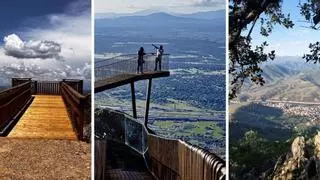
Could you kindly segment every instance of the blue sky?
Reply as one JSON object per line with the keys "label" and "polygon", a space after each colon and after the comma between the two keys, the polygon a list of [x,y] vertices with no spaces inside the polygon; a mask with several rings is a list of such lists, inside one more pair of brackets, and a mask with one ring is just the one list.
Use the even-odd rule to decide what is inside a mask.
{"label": "blue sky", "polygon": [[91,74],[90,66],[91,62],[91,0],[30,0],[26,1],[10,0],[8,1],[1,1],[0,22],[1,26],[0,31],[0,85],[8,84],[11,77],[17,77],[21,76],[49,80],[58,80],[64,78],[79,78],[89,81]]}
{"label": "blue sky", "polygon": [[162,1],[156,0],[95,0],[95,13],[130,13],[149,9],[165,11],[180,13],[190,13],[202,11],[209,11],[216,10],[225,9],[225,0],[168,0],[160,0]]}
{"label": "blue sky", "polygon": [[75,1],[55,0],[48,1],[38,0],[30,0],[26,1],[16,0],[11,0],[7,1],[1,1],[0,5],[1,5],[0,17],[0,25],[1,23],[0,35],[5,35],[3,34],[9,33],[16,30],[23,30],[27,28],[33,28],[41,26],[49,25],[45,18],[47,15],[54,14],[59,14],[64,13],[69,4]]}
{"label": "blue sky", "polygon": [[284,0],[283,9],[284,13],[290,13],[291,18],[295,25],[292,29],[287,29],[281,26],[277,25],[273,30],[272,34],[268,37],[262,37],[259,33],[259,22],[256,26],[253,34],[253,43],[258,44],[266,40],[269,44],[268,50],[276,50],[276,55],[281,56],[301,56],[308,51],[308,47],[309,43],[314,42],[320,40],[320,32],[306,27],[311,25],[310,23],[305,21],[303,17],[300,15],[298,6],[299,0]]}

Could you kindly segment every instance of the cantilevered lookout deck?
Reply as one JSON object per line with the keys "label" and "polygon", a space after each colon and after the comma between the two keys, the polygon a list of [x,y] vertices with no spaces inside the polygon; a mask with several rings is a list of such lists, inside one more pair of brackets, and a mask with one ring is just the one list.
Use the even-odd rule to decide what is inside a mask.
{"label": "cantilevered lookout deck", "polygon": [[127,84],[134,83],[135,81],[151,79],[155,78],[166,77],[170,75],[169,68],[168,54],[164,54],[161,59],[161,64],[156,62],[156,56],[153,54],[149,54],[144,56],[144,62],[142,65],[143,73],[139,72],[137,67],[138,65],[137,60],[138,58],[136,54],[128,54],[126,55],[122,55],[111,58],[104,59],[100,60],[96,60],[95,67],[95,93],[101,92],[110,89]]}
{"label": "cantilevered lookout deck", "polygon": [[152,81],[155,78],[166,77],[170,75],[169,68],[169,59],[168,61],[169,54],[163,54],[160,61],[156,60],[156,56],[153,54],[148,54],[143,57],[144,62],[139,70],[138,65],[138,56],[135,54],[128,54],[126,55],[122,55],[111,58],[96,60],[95,65],[95,93],[101,92],[110,89],[129,84],[131,85],[132,106],[133,112],[133,117],[137,119],[136,104],[135,93],[135,89],[134,85],[136,81],[144,80],[148,80],[148,87],[146,97],[145,122],[147,124],[149,110],[150,100]]}
{"label": "cantilevered lookout deck", "polygon": [[154,71],[150,72],[146,72],[142,74],[138,74],[128,73],[120,74],[113,77],[109,77],[101,80],[95,81],[95,93],[101,92],[106,90],[114,88],[120,86],[128,84],[133,83],[136,81],[150,79],[164,77],[166,77],[170,75],[170,72],[168,71]]}

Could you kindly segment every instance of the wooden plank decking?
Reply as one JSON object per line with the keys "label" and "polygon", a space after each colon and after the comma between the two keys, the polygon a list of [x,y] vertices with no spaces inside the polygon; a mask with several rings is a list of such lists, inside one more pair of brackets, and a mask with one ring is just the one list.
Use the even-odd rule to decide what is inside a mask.
{"label": "wooden plank decking", "polygon": [[9,134],[8,137],[23,138],[33,138],[56,139],[69,139],[76,140],[77,138],[75,133],[72,127],[71,121],[68,116],[66,107],[61,96],[47,95],[35,95],[32,103],[29,107]]}
{"label": "wooden plank decking", "polygon": [[158,78],[162,77],[166,77],[170,75],[170,72],[168,71],[154,71],[152,72],[146,72],[142,74],[134,74],[126,73],[111,77],[96,81],[95,82],[94,87],[95,85],[95,93],[101,92],[105,90],[110,89],[117,87],[137,81],[147,79]]}

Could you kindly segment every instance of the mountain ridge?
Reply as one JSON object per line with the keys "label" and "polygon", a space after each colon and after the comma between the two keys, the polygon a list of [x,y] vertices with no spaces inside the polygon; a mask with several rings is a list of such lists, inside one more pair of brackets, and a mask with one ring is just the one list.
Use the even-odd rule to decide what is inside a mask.
{"label": "mountain ridge", "polygon": [[253,85],[252,83],[248,82],[245,83],[242,91],[239,96],[240,99],[259,100],[275,100],[309,102],[320,102],[320,66],[310,63],[306,64],[302,59],[298,58],[296,60],[272,62],[262,65],[263,72],[262,75],[266,82],[264,86]]}
{"label": "mountain ridge", "polygon": [[198,12],[192,13],[177,13],[164,11],[158,10],[142,10],[144,11],[140,11],[132,13],[96,13],[96,15],[95,19],[115,19],[121,17],[146,16],[153,15],[151,14],[164,13],[173,16],[178,17],[182,17],[196,19],[204,19],[208,20],[220,18],[225,19],[225,10],[209,11]]}

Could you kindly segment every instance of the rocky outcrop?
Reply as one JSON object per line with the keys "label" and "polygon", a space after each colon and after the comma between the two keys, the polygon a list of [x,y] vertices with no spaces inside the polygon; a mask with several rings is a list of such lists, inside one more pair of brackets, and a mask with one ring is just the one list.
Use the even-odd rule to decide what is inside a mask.
{"label": "rocky outcrop", "polygon": [[291,152],[288,153],[278,158],[278,160],[274,168],[272,173],[265,173],[261,179],[271,179],[278,180],[291,179],[312,180],[316,180],[320,178],[320,131],[314,138],[306,140],[304,137],[299,137],[295,138],[291,146]]}

